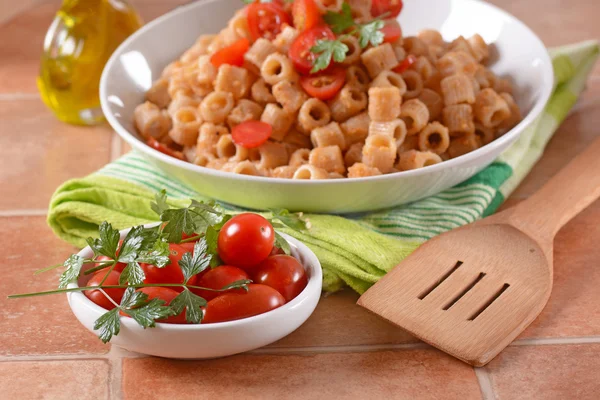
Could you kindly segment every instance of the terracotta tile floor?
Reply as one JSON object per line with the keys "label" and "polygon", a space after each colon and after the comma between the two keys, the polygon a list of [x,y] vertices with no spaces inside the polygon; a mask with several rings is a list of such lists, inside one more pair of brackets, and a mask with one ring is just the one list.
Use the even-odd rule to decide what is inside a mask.
{"label": "terracotta tile floor", "polygon": [[[32,279],[31,272],[71,253],[74,249],[55,238],[45,224],[45,209],[52,191],[64,180],[87,174],[128,150],[107,127],[79,128],[60,124],[43,106],[36,91],[35,79],[42,39],[60,0],[28,0],[15,8],[0,0],[1,9],[14,17],[0,17],[0,37],[20,40],[0,40],[0,182],[4,191],[0,201],[0,235],[2,242],[0,293],[0,398],[71,398],[94,399],[144,396],[148,398],[266,398],[377,398],[598,399],[600,359],[600,249],[600,201],[588,209],[559,232],[555,245],[555,287],[547,308],[522,337],[485,368],[475,370],[427,346],[354,305],[357,296],[348,290],[323,298],[312,318],[294,334],[252,354],[204,362],[182,362],[143,357],[101,344],[74,320],[63,297],[8,302],[5,297],[9,292],[38,290],[55,285],[56,272]],[[535,192],[543,183],[597,137],[600,124],[600,68],[598,64],[578,106],[556,134],[543,157],[505,206],[513,205]],[[591,38],[600,38],[600,25],[596,22],[599,6],[593,1],[580,1],[567,4],[562,0],[491,0],[529,24],[549,46]],[[187,0],[134,0],[147,22]]]}

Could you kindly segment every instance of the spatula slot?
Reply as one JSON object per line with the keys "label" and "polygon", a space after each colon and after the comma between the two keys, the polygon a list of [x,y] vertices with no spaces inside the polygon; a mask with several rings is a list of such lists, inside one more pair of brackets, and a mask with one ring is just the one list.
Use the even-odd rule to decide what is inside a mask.
{"label": "spatula slot", "polygon": [[423,300],[430,294],[447,279],[464,263],[461,261],[457,261],[457,262],[451,270],[450,270],[444,275],[435,283],[423,292],[418,298],[421,300]]}
{"label": "spatula slot", "polygon": [[454,298],[445,306],[444,305],[443,310],[448,310],[473,288],[474,288],[477,283],[481,281],[486,274],[484,273],[480,273],[475,280],[474,280],[460,293]]}
{"label": "spatula slot", "polygon": [[493,297],[480,308],[467,320],[472,321],[473,321],[497,300],[510,286],[510,284],[506,283],[505,283],[502,288],[497,291]]}

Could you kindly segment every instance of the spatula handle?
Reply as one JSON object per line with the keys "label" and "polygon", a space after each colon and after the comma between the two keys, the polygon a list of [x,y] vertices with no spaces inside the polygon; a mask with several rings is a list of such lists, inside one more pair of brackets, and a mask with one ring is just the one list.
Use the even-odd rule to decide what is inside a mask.
{"label": "spatula handle", "polygon": [[552,240],[560,228],[600,197],[600,138],[598,138],[582,153],[575,158],[536,193],[527,200],[518,205],[511,216],[511,222],[528,233],[540,239]]}

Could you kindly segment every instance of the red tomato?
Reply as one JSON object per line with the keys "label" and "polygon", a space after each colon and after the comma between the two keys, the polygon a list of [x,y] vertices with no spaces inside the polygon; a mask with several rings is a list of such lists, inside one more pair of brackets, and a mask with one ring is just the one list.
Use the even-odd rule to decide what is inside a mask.
{"label": "red tomato", "polygon": [[308,76],[313,66],[313,62],[316,57],[316,55],[309,50],[316,44],[317,40],[334,40],[335,36],[329,27],[324,26],[320,26],[302,32],[295,40],[290,47],[288,55],[293,62],[297,71]]}
{"label": "red tomato", "polygon": [[384,42],[389,43],[393,43],[397,41],[402,35],[402,30],[397,20],[387,20],[384,26],[381,30],[384,35]]}
{"label": "red tomato", "polygon": [[[248,273],[236,267],[224,265],[215,268],[206,272],[202,277],[197,280],[196,286],[217,290],[222,288],[227,285],[240,280],[249,279]],[[235,289],[225,292],[214,292],[206,290],[192,289],[193,292],[199,296],[209,301],[216,297],[225,293],[241,291],[245,291],[242,289]]]}
{"label": "red tomato", "polygon": [[284,250],[278,247],[274,246],[273,249],[270,254],[271,256],[276,255],[281,255],[285,254]]}
{"label": "red tomato", "polygon": [[257,214],[249,213],[244,213],[234,217],[225,224],[219,233],[218,240],[218,253],[222,260],[227,264],[239,267],[246,270],[257,265],[269,256],[273,248],[274,242],[274,230],[270,223],[263,217]]}
{"label": "red tomato", "polygon": [[[144,283],[151,284],[169,284],[184,283],[184,277],[180,267],[179,262],[184,254],[190,251],[188,246],[188,248],[175,244],[170,244],[170,253],[169,258],[171,263],[162,268],[148,264],[140,264],[146,276]],[[184,289],[181,287],[168,287],[176,292],[180,292]],[[190,285],[194,285],[196,281],[196,277],[192,277],[189,282]]]}
{"label": "red tomato", "polygon": [[416,57],[413,55],[408,55],[398,66],[393,69],[393,71],[400,74],[404,72],[410,68],[410,66],[416,62]]}
{"label": "red tomato", "polygon": [[[95,266],[99,266],[102,261],[112,261],[112,259],[106,256],[102,255],[100,256],[99,256],[95,259],[98,261]],[[127,265],[124,263],[118,262],[115,266],[114,271],[122,272]]]}
{"label": "red tomato", "polygon": [[249,5],[247,9],[248,26],[253,40],[256,40],[260,38],[265,38],[269,40],[273,40],[281,32],[283,24],[291,25],[291,20],[289,15],[284,9],[280,2],[271,2],[269,3],[254,3]]}
{"label": "red tomato", "polygon": [[268,140],[272,133],[272,126],[265,122],[252,120],[248,120],[239,124],[232,129],[232,140],[237,144],[247,148],[255,148],[260,146]]}
{"label": "red tomato", "polygon": [[224,48],[216,52],[211,58],[211,63],[217,68],[224,64],[234,65],[240,67],[244,64],[244,57],[245,53],[249,50],[250,46],[250,42],[247,38],[242,38],[237,41],[231,45]]}
{"label": "red tomato", "polygon": [[306,286],[308,282],[307,276],[304,267],[293,257],[286,255],[276,255],[268,258],[256,267],[253,277],[255,283],[267,285],[275,289],[282,294],[287,303],[295,298]]}
{"label": "red tomato", "polygon": [[246,318],[267,312],[277,308],[285,304],[285,300],[281,294],[274,289],[268,286],[260,284],[248,284],[249,292],[235,293],[225,293],[208,302],[205,313],[203,323],[213,323],[231,321]]}
{"label": "red tomato", "polygon": [[[145,287],[137,290],[138,292],[142,292],[148,295],[148,300],[151,300],[157,298],[165,301],[168,306],[173,299],[179,295],[179,293],[169,288],[159,287]],[[166,323],[179,324],[183,324],[187,323],[185,317],[185,308],[180,315],[168,317],[167,319],[157,320],[157,322]],[[120,314],[124,316],[129,316],[121,311]]]}
{"label": "red tomato", "polygon": [[161,143],[154,138],[150,136],[147,140],[147,145],[153,148],[158,151],[181,160],[184,160],[183,154],[181,152],[171,149],[165,145]]}
{"label": "red tomato", "polygon": [[181,243],[177,245],[179,246],[185,250],[185,252],[192,252],[193,254],[194,247],[196,243],[197,242],[189,242],[185,243]]}
{"label": "red tomato", "polygon": [[[193,237],[197,237],[199,235],[195,233],[190,234],[192,235],[187,235],[186,233],[182,233],[182,240],[185,240]],[[200,239],[198,239],[193,242],[195,242]]]}
{"label": "red tomato", "polygon": [[336,67],[331,70],[322,72],[316,75],[306,76],[301,77],[300,83],[303,88],[310,96],[315,97],[321,100],[328,100],[334,97],[341,89],[344,85],[346,78],[346,71],[340,67]]}
{"label": "red tomato", "polygon": [[292,7],[292,15],[294,26],[297,30],[302,31],[310,29],[321,24],[322,22],[321,14],[319,9],[313,0],[294,0]]}
{"label": "red tomato", "polygon": [[[115,305],[99,290],[95,289],[93,290],[88,290],[84,291],[85,296],[98,305],[108,310],[115,308]],[[125,289],[118,289],[114,288],[112,289],[103,289],[112,300],[118,304],[120,304],[122,298],[125,292]],[[104,282],[102,286],[112,286],[119,285],[119,280],[120,272],[112,270]],[[107,272],[102,270],[95,273],[90,279],[87,284],[87,286],[99,286]]]}
{"label": "red tomato", "polygon": [[403,0],[372,0],[371,13],[373,17],[377,17],[386,13],[389,13],[385,16],[388,18],[393,18],[397,17],[400,13],[403,7]]}

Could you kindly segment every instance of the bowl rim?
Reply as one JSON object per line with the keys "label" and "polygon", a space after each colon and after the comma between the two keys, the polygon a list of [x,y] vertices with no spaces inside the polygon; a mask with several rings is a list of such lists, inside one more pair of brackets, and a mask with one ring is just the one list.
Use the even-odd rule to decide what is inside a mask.
{"label": "bowl rim", "polygon": [[100,100],[102,110],[108,122],[118,135],[135,149],[170,166],[181,168],[196,173],[210,175],[217,178],[239,180],[261,184],[268,183],[299,186],[310,185],[314,186],[327,185],[341,185],[366,182],[378,182],[393,181],[400,177],[417,177],[469,163],[474,160],[491,152],[496,148],[509,145],[519,137],[523,131],[533,123],[541,115],[549,100],[554,87],[554,72],[551,58],[545,45],[535,32],[519,19],[501,8],[482,0],[453,0],[463,3],[470,3],[490,8],[515,24],[519,25],[529,33],[534,41],[544,50],[541,55],[542,81],[540,95],[529,112],[516,126],[500,137],[492,142],[464,155],[433,165],[413,170],[403,171],[367,177],[336,179],[331,178],[319,180],[298,180],[270,177],[244,175],[207,168],[169,156],[152,148],[126,129],[111,112],[107,91],[111,71],[117,63],[120,56],[126,51],[130,44],[163,21],[185,13],[192,8],[201,7],[208,3],[212,3],[219,0],[201,0],[180,6],[149,22],[125,40],[113,53],[104,68],[100,82]]}
{"label": "bowl rim", "polygon": [[[177,331],[201,331],[218,330],[238,327],[254,323],[259,323],[267,319],[283,316],[290,312],[311,297],[315,291],[317,297],[321,296],[323,274],[322,267],[318,258],[305,244],[285,233],[277,232],[281,235],[292,245],[296,247],[299,253],[305,256],[307,265],[303,265],[306,270],[312,269],[311,274],[308,278],[308,282],[305,288],[293,299],[282,306],[267,312],[258,315],[237,320],[207,324],[173,324],[156,322],[155,328]],[[67,292],[67,298],[72,309],[71,301],[78,302],[92,312],[101,315],[109,311],[98,305],[85,296],[82,291]],[[142,328],[133,319],[119,315],[120,323],[130,328]],[[87,246],[78,252],[79,256],[85,257],[92,253],[90,246]],[[78,283],[71,283],[66,287],[70,289],[80,287]],[[120,231],[121,236],[127,233],[132,228],[128,228]],[[147,224],[143,226],[149,227],[154,226],[157,224]]]}

